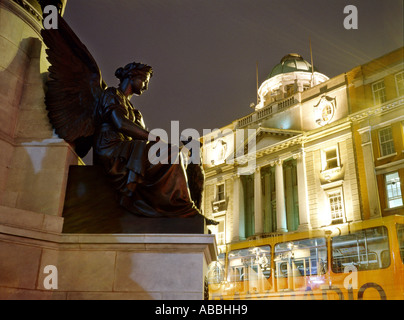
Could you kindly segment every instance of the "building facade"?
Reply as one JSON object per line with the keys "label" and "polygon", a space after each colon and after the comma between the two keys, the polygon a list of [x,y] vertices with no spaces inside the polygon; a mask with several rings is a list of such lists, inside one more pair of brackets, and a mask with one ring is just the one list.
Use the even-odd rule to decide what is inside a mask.
{"label": "building facade", "polygon": [[227,243],[285,233],[330,227],[338,225],[387,215],[404,213],[402,181],[404,177],[404,138],[403,47],[384,56],[330,79],[315,69],[298,54],[287,54],[274,68],[258,90],[259,100],[252,113],[204,136],[203,158],[205,165],[206,181],[204,197],[204,213],[220,222],[210,229],[216,234],[219,250],[224,251]]}

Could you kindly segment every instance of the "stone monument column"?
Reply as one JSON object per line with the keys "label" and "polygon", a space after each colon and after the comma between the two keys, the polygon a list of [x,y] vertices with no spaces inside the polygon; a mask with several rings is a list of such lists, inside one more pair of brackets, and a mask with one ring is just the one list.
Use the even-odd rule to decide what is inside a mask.
{"label": "stone monument column", "polygon": [[[45,53],[45,49],[40,36],[42,13],[41,8],[37,1],[22,1],[0,0],[0,69],[0,111],[2,115],[0,122],[0,219],[7,219],[8,223],[17,224],[24,224],[36,219],[20,218],[18,214],[31,215],[43,221],[42,225],[35,227],[44,228],[52,227],[54,231],[60,230],[62,223],[62,215],[64,195],[69,165],[74,164],[79,164],[80,160],[71,147],[65,142],[54,135],[53,130],[49,122],[44,101],[44,93],[48,64]],[[66,1],[62,1],[64,6]]]}

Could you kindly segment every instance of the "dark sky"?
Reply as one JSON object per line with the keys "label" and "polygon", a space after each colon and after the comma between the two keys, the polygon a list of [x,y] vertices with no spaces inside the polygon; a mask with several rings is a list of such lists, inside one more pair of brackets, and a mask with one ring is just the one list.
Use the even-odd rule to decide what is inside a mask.
{"label": "dark sky", "polygon": [[[149,90],[140,97],[133,96],[132,102],[143,114],[148,129],[162,128],[169,132],[171,121],[180,120],[180,129],[193,128],[198,130],[219,128],[251,112],[250,103],[256,101],[256,63],[258,63],[259,84],[263,82],[274,66],[288,53],[297,52],[310,62],[309,37],[312,43],[314,65],[330,78],[403,46],[403,0],[195,0],[68,0],[65,15],[67,21],[95,58],[108,85],[114,87],[118,83],[114,73],[117,68],[133,61],[147,63],[153,67],[154,75],[149,86]],[[358,30],[346,30],[342,24],[346,16],[343,12],[345,5],[355,5],[358,10]]]}

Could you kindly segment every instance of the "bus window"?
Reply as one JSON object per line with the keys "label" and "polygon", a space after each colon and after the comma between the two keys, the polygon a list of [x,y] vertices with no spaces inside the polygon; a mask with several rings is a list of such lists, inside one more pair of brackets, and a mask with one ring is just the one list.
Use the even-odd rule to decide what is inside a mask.
{"label": "bus window", "polygon": [[275,245],[275,254],[274,258],[276,277],[300,276],[319,275],[325,274],[327,271],[327,250],[325,238],[314,238],[312,239],[308,239],[279,243]]}
{"label": "bus window", "polygon": [[332,237],[332,270],[336,273],[343,273],[346,266],[352,265],[356,267],[358,271],[386,268],[390,265],[390,256],[388,238],[388,232],[386,227],[381,226],[379,227],[366,229],[345,235]]}
{"label": "bus window", "polygon": [[225,260],[225,255],[226,254],[222,253],[218,255],[218,260],[213,262],[209,264],[207,273],[208,283],[209,284],[217,284],[221,283],[224,279],[224,267],[225,263],[224,258]]}
{"label": "bus window", "polygon": [[404,225],[402,224],[397,224],[397,235],[399,244],[399,248],[402,261],[404,264]]}
{"label": "bus window", "polygon": [[229,281],[232,282],[251,280],[254,278],[264,278],[268,279],[270,277],[271,269],[271,250],[270,246],[261,246],[259,247],[254,247],[238,250],[234,250],[230,252],[228,256],[229,272]]}

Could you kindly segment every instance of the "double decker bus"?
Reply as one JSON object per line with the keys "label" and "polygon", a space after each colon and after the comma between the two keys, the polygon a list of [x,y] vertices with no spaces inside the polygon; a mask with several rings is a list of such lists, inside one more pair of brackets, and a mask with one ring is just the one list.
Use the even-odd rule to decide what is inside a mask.
{"label": "double decker bus", "polygon": [[209,299],[302,299],[317,300],[346,299],[350,300],[377,299],[404,299],[404,216],[396,215],[380,218],[337,225],[312,231],[280,234],[229,244],[225,253],[219,255],[219,259],[209,266],[208,273]]}

